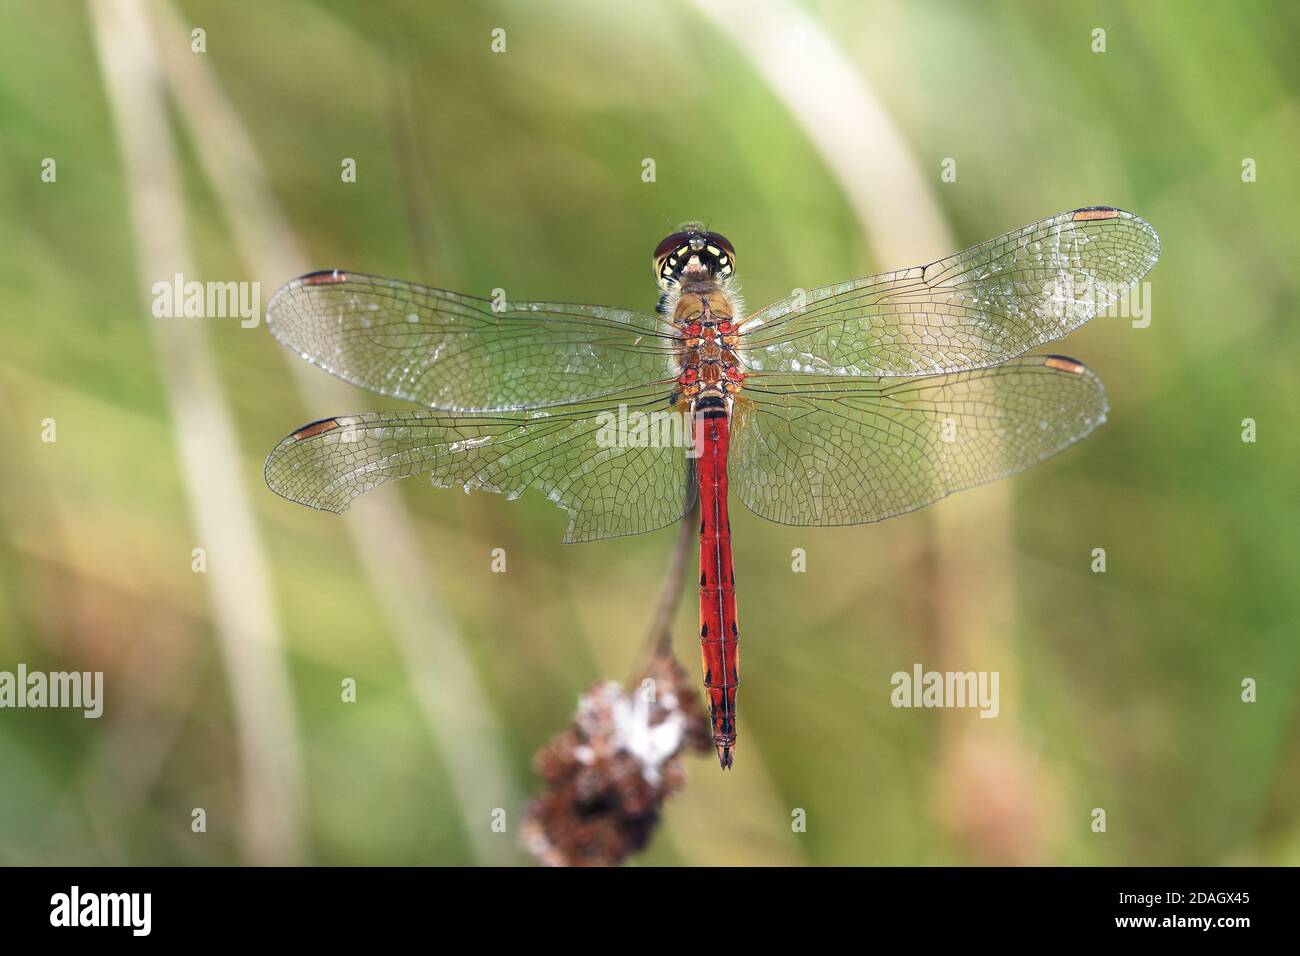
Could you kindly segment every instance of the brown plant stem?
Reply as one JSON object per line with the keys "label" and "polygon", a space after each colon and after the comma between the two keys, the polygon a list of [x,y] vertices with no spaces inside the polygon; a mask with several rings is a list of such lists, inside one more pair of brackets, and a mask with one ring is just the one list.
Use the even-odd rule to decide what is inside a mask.
{"label": "brown plant stem", "polygon": [[672,640],[672,622],[682,598],[682,592],[692,545],[696,539],[698,522],[699,506],[698,500],[680,522],[655,610],[634,671],[634,679],[638,679],[645,674],[652,661],[662,653],[670,651]]}

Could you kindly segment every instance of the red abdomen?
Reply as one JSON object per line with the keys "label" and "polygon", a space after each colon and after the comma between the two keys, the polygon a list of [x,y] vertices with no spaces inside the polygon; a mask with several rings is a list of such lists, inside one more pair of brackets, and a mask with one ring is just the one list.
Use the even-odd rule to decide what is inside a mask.
{"label": "red abdomen", "polygon": [[725,408],[705,408],[697,412],[697,464],[701,520],[700,549],[701,643],[705,686],[709,704],[712,735],[721,765],[725,770],[731,766],[736,736],[736,702],[739,673],[738,633],[730,530],[727,508],[728,489],[727,468],[729,422]]}

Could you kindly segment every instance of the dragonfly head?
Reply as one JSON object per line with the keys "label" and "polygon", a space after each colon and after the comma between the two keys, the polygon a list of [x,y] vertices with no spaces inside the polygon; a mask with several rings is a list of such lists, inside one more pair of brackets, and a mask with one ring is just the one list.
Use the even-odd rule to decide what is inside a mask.
{"label": "dragonfly head", "polygon": [[656,246],[652,264],[657,283],[664,292],[672,289],[686,277],[694,275],[724,279],[732,275],[735,263],[735,251],[729,240],[717,233],[708,231],[702,223],[688,221]]}

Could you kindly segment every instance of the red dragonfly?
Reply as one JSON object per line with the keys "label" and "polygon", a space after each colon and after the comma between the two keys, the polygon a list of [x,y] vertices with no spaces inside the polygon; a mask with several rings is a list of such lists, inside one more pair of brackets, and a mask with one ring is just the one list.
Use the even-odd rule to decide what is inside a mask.
{"label": "red dragonfly", "polygon": [[1111,206],[1062,212],[936,262],[801,292],[746,316],[734,282],[735,250],[726,237],[689,222],[657,245],[652,262],[661,297],[656,313],[578,304],[492,300],[394,279],[335,270],[308,274],[281,287],[268,306],[268,327],[283,345],[347,382],[426,408],[325,418],[298,429],[279,443],[266,461],[265,480],[276,493],[314,508],[342,513],[353,498],[389,480],[425,473],[435,486],[496,491],[512,498],[536,489],[568,512],[567,543],[664,529],[700,505],[700,637],[713,740],[723,769],[730,767],[735,743],[739,653],[728,500],[731,489],[753,513],[782,524],[826,526],[872,522],[919,508],[953,492],[1019,471],[1079,441],[1104,421],[1108,406],[1100,379],[1074,358],[1024,353],[1071,331],[1106,309],[1157,262],[1160,241],[1149,223]]}

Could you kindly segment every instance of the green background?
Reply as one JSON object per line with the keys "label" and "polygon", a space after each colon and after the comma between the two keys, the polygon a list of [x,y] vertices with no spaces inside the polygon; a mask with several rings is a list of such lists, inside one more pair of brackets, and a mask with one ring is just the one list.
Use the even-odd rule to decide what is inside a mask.
{"label": "green background", "polygon": [[[1151,327],[1103,317],[1051,349],[1085,359],[1109,387],[1110,422],[1082,444],[1028,473],[879,525],[841,529],[779,528],[732,504],[745,665],[736,770],[694,758],[645,864],[1300,863],[1300,496],[1296,496],[1300,105],[1299,21],[1293,3],[852,3],[754,4],[753,17],[802,13],[881,103],[908,147],[874,191],[919,180],[955,244],[914,254],[933,259],[1061,210],[1102,202],[1136,211],[1160,231],[1164,253],[1150,280]],[[403,623],[362,557],[343,520],[288,504],[261,484],[262,459],[280,437],[310,419],[398,404],[346,389],[341,404],[318,408],[293,386],[292,358],[265,331],[227,319],[171,321],[214,361],[215,391],[189,391],[203,376],[182,364],[168,382],[130,206],[157,183],[130,183],[90,13],[79,3],[1,3],[0,60],[0,669],[104,670],[107,710],[98,722],[69,711],[0,711],[0,863],[525,863],[515,839],[520,798],[537,787],[530,756],[569,721],[578,693],[597,679],[627,677],[654,608],[672,533],[563,547],[564,515],[543,499],[435,492],[416,480],[378,490],[417,549],[386,556],[426,590]],[[812,78],[803,40],[774,68],[692,3],[411,3],[148,4],[146,48],[165,51],[230,111],[219,115],[177,92],[170,66],[159,76],[169,123],[146,153],[175,149],[191,279],[260,282],[265,305],[296,242],[307,268],[346,267],[472,292],[650,308],[654,295],[648,256],[671,222],[699,216],[734,241],[750,306],[839,279],[913,264],[890,253],[909,243],[908,221],[873,236],[847,199],[833,159],[769,83],[771,69]],[[212,562],[230,582],[257,573],[287,681],[251,695],[253,710],[289,716],[273,734],[240,722],[239,671],[224,648]],[[889,675],[916,664],[1001,672],[1001,715],[893,709]],[[179,395],[229,417],[242,500],[200,500],[178,447]],[[233,555],[210,554],[207,575],[191,572],[199,510],[252,530],[265,574]],[[266,188],[251,211],[215,185],[208,163],[243,155],[231,182]],[[271,206],[290,231],[264,256],[239,233]],[[419,660],[426,626],[468,663],[470,680]],[[250,824],[282,771],[300,782],[271,815],[269,845]],[[694,609],[688,594],[674,627],[678,654],[695,676]],[[469,699],[491,718],[470,734],[437,713]],[[238,726],[255,741],[278,740],[268,766],[249,768]],[[370,521],[385,504],[361,499],[345,521]],[[358,681],[358,703],[339,703],[342,678]],[[357,159],[358,182],[340,182],[341,158]],[[491,549],[506,549],[508,573],[491,573]],[[490,832],[492,807],[506,809],[507,833]],[[192,27],[206,30],[206,53],[189,52]],[[807,551],[807,573],[791,573],[792,548]],[[40,181],[44,158],[57,159],[57,183]],[[207,833],[191,832],[193,808],[207,810]],[[1243,679],[1258,681],[1258,702],[1241,702]],[[1106,549],[1107,572],[1092,573],[1093,548]],[[940,180],[943,159],[957,160],[956,182]],[[1244,158],[1257,161],[1258,181],[1242,182]],[[1242,442],[1244,418],[1257,421],[1258,441]],[[496,27],[506,30],[506,53],[489,49]],[[41,441],[44,419],[56,420],[57,442]]]}

